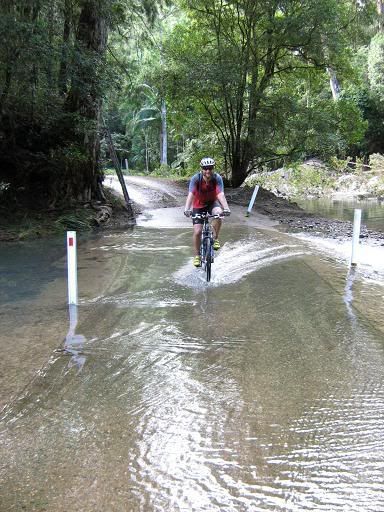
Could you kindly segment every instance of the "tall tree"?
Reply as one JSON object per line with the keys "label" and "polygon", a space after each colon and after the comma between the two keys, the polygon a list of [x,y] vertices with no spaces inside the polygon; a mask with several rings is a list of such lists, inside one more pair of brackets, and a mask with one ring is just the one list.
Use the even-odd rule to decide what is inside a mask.
{"label": "tall tree", "polygon": [[66,110],[71,113],[79,115],[82,121],[82,130],[78,125],[71,135],[74,141],[84,148],[85,157],[82,163],[82,172],[74,181],[75,190],[82,199],[90,200],[97,185],[96,179],[99,161],[100,141],[100,120],[102,97],[102,88],[100,83],[103,79],[103,70],[105,63],[105,55],[108,33],[107,18],[108,14],[107,7],[107,2],[98,0],[87,0],[83,1],[76,34],[75,59],[73,66],[70,89],[66,102]]}
{"label": "tall tree", "polygon": [[380,31],[383,31],[384,29],[384,2],[381,0],[376,0],[377,9],[378,17],[378,22]]}
{"label": "tall tree", "polygon": [[7,185],[7,194],[19,203],[24,201],[37,207],[64,204],[69,201],[88,200],[96,197],[99,168],[99,149],[100,115],[103,101],[112,83],[116,83],[116,79],[108,75],[106,55],[108,32],[125,22],[133,13],[152,18],[156,12],[158,0],[14,0],[3,0],[0,5],[0,180]]}
{"label": "tall tree", "polygon": [[342,28],[347,22],[348,11],[343,3],[333,0],[318,1],[312,0],[301,1],[289,0],[278,2],[271,0],[264,2],[229,0],[191,0],[183,3],[189,11],[189,26],[183,26],[174,35],[168,53],[173,76],[170,81],[176,95],[180,90],[187,94],[204,110],[222,139],[232,168],[232,181],[235,186],[242,182],[264,143],[265,135],[269,134],[267,118],[271,113],[270,106],[278,86],[291,75],[306,69],[308,73],[323,71],[327,66],[322,41],[326,40],[329,54],[341,51]]}

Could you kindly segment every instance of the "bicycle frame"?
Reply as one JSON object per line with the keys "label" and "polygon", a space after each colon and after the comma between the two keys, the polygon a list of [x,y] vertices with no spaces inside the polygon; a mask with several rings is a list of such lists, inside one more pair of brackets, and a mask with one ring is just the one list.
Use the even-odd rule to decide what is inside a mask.
{"label": "bicycle frame", "polygon": [[203,226],[201,235],[200,250],[200,255],[203,269],[206,273],[207,282],[209,282],[211,278],[211,265],[214,261],[214,251],[213,247],[214,239],[214,235],[213,228],[210,222],[209,223],[210,219],[222,219],[224,215],[212,215],[207,212],[203,214],[198,214],[192,215],[192,218],[198,218],[203,220]]}

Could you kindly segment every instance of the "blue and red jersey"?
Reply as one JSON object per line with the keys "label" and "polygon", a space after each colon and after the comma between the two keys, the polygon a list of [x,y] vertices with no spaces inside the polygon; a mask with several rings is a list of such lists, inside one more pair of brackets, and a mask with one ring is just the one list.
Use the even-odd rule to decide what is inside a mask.
{"label": "blue and red jersey", "polygon": [[200,172],[191,177],[189,185],[189,192],[193,193],[194,197],[193,204],[193,208],[203,208],[212,203],[217,199],[218,194],[224,191],[224,187],[222,178],[218,173],[214,173],[211,178],[207,183],[203,178]]}

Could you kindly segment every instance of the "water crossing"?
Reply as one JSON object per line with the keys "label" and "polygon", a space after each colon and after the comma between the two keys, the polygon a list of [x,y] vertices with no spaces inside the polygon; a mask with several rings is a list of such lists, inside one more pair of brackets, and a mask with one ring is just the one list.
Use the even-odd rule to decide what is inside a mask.
{"label": "water crossing", "polygon": [[[16,382],[17,360],[28,358],[28,352],[18,353],[17,338],[26,347],[32,333],[37,337],[36,320],[46,325],[45,334],[53,347],[63,348],[66,341],[70,349],[64,352],[52,349],[38,374],[26,382],[3,411],[0,434],[2,502],[4,510],[222,511],[363,511],[384,509],[384,487],[382,481],[384,465],[384,357],[383,284],[349,275],[343,262],[314,249],[313,243],[273,231],[226,224],[223,230],[223,246],[213,264],[211,283],[207,284],[201,271],[192,268],[190,226],[169,227],[168,220],[156,229],[150,217],[131,232],[111,234],[79,243],[79,280],[80,306],[68,337],[68,311],[59,305],[65,296],[65,281],[55,274],[35,296],[3,303],[8,320],[2,332],[2,349],[10,382]],[[56,260],[54,268],[64,267],[63,260]],[[34,262],[33,246],[28,257]]]}

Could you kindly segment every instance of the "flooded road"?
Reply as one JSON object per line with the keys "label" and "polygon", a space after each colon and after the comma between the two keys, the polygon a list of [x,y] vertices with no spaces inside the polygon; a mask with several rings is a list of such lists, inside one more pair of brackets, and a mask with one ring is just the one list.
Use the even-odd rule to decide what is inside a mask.
{"label": "flooded road", "polygon": [[[316,249],[311,241],[280,233],[267,224],[257,228],[237,208],[222,230],[222,247],[213,266],[212,283],[206,283],[202,272],[191,267],[191,227],[178,208],[146,212],[132,231],[79,241],[79,307],[69,313],[66,305],[65,261],[55,245],[46,251],[45,269],[35,263],[41,251],[31,245],[28,254],[36,284],[45,278],[33,293],[23,294],[24,272],[14,274],[14,294],[3,297],[1,345],[3,356],[1,383],[8,383],[7,398],[0,424],[0,510],[97,511],[355,511],[384,511],[384,281],[349,271],[343,260]],[[36,363],[46,358],[34,378],[19,374],[29,357]]]}

